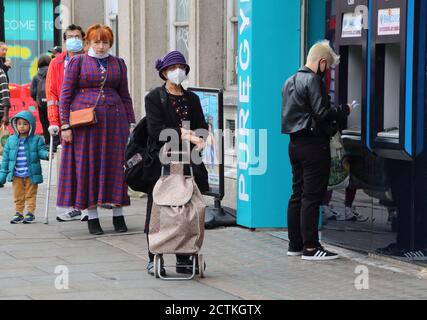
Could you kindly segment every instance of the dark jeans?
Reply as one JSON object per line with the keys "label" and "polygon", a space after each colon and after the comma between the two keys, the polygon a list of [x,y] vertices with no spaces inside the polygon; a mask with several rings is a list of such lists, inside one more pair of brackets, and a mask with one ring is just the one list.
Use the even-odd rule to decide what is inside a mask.
{"label": "dark jeans", "polygon": [[292,138],[289,147],[289,154],[292,167],[293,179],[293,193],[289,202],[288,211],[288,227],[290,243],[293,248],[298,250],[304,248],[316,248],[320,246],[318,235],[319,212],[319,208],[326,191],[329,179],[331,158],[330,155],[330,144],[329,140],[325,138],[309,137],[299,137],[297,138]]}
{"label": "dark jeans", "polygon": [[[49,147],[50,143],[50,135],[48,129],[50,125],[48,118],[48,112],[46,107],[38,107],[39,116],[41,124],[42,124],[44,140],[45,140],[45,144]],[[57,148],[60,143],[59,136],[55,136],[54,138],[53,151],[56,152]]]}

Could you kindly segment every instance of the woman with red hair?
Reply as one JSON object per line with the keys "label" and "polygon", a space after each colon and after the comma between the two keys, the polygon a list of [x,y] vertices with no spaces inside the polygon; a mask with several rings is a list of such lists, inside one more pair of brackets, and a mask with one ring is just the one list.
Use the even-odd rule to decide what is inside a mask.
{"label": "woman with red hair", "polygon": [[[130,205],[123,169],[124,163],[124,154],[129,134],[130,127],[136,122],[131,98],[129,93],[127,75],[127,68],[123,59],[110,55],[109,51],[113,44],[114,38],[111,28],[98,24],[92,26],[87,30],[85,42],[87,53],[72,58],[68,65],[61,93],[60,106],[60,111],[63,146],[57,203],[58,207],[72,207],[82,210],[88,209],[89,219],[88,223],[89,233],[97,235],[103,234],[98,217],[98,206],[113,206],[113,224],[116,232],[126,232],[127,229],[123,215],[123,207]],[[95,106],[97,124],[75,128],[70,125],[70,112],[84,109]]]}

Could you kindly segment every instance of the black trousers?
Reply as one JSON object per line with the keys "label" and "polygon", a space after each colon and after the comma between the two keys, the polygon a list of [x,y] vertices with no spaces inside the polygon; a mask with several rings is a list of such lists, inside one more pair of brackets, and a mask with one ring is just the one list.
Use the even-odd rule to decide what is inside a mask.
{"label": "black trousers", "polygon": [[290,245],[294,250],[300,250],[304,248],[316,248],[320,246],[318,235],[319,215],[320,205],[327,189],[330,171],[330,165],[331,161],[330,152],[330,141],[326,138],[303,136],[302,137],[292,138],[289,147],[289,154],[292,167],[293,181],[293,193],[289,202],[288,209],[288,226]]}

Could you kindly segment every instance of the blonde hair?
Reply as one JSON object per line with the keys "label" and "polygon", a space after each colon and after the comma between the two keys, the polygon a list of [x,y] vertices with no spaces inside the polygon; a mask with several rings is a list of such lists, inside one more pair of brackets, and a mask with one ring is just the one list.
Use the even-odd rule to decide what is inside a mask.
{"label": "blonde hair", "polygon": [[327,60],[329,65],[331,66],[338,65],[340,61],[340,56],[334,52],[334,51],[330,45],[330,44],[329,40],[322,40],[313,45],[310,50],[307,58],[308,62],[310,62],[315,63],[321,59],[325,59]]}

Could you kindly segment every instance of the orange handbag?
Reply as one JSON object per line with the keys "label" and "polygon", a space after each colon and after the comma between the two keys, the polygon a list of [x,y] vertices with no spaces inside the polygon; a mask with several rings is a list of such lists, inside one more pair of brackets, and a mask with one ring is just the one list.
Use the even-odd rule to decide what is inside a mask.
{"label": "orange handbag", "polygon": [[101,87],[96,101],[95,106],[90,106],[87,108],[81,110],[73,111],[70,112],[70,116],[69,120],[70,128],[76,128],[94,125],[95,124],[97,123],[96,110],[96,108],[100,99],[101,94],[103,91],[105,84],[107,80],[108,76],[106,75]]}
{"label": "orange handbag", "polygon": [[97,121],[95,107],[91,107],[76,111],[74,111],[70,112],[70,118],[69,120],[71,129],[72,128],[76,128],[93,125],[97,123]]}

